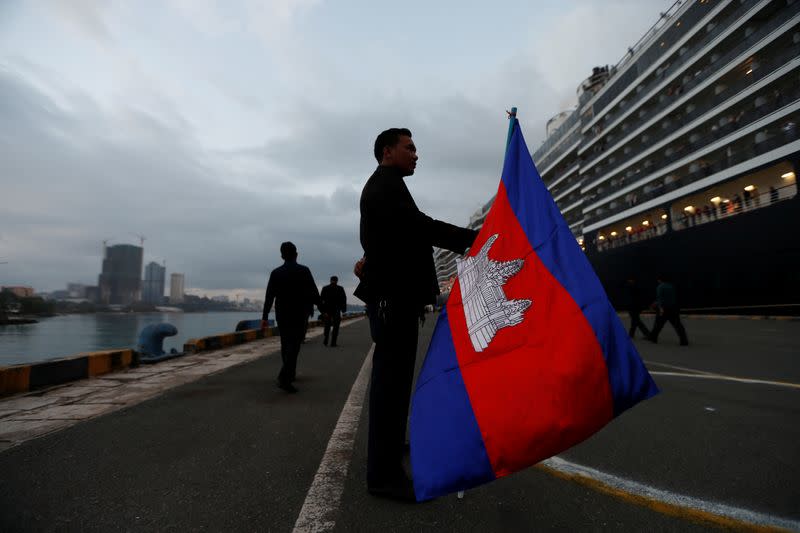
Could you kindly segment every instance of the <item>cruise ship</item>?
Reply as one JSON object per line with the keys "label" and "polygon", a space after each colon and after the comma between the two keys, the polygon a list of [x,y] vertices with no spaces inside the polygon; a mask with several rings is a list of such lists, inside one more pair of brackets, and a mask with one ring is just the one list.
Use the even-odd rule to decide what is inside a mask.
{"label": "cruise ship", "polygon": [[[622,305],[625,280],[633,278],[654,291],[657,276],[664,275],[675,281],[683,309],[696,312],[780,310],[795,314],[800,310],[800,245],[796,178],[800,153],[797,127],[800,120],[800,0],[687,0],[675,2],[637,43],[627,49],[617,65],[598,67],[578,86],[576,108],[558,112],[547,124],[547,139],[531,154],[537,169],[615,305]],[[449,251],[437,250],[437,271],[442,292],[447,294],[455,278],[455,257]],[[470,219],[469,227],[479,228],[491,206],[491,199]]]}

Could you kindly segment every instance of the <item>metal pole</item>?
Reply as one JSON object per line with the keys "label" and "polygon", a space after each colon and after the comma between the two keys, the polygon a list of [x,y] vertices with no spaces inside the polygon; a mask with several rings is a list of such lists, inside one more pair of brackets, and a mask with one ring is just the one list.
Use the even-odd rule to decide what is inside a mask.
{"label": "metal pole", "polygon": [[506,150],[507,151],[512,135],[514,127],[516,121],[517,109],[516,107],[512,107],[510,112],[508,112],[509,125],[507,137]]}

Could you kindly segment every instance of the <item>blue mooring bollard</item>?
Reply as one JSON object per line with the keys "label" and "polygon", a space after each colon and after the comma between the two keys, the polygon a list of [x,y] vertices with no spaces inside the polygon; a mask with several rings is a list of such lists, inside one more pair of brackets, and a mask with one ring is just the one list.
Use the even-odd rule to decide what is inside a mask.
{"label": "blue mooring bollard", "polygon": [[[239,321],[237,325],[235,330],[236,332],[255,329],[261,329],[261,319],[256,319],[254,320],[245,320]],[[268,326],[274,326],[274,322],[271,318],[268,322]]]}
{"label": "blue mooring bollard", "polygon": [[163,341],[165,337],[177,335],[178,331],[174,325],[166,323],[148,325],[140,332],[137,349],[140,355],[140,361],[144,363],[152,363],[179,356],[184,354],[173,349],[169,353],[165,353],[163,349]]}

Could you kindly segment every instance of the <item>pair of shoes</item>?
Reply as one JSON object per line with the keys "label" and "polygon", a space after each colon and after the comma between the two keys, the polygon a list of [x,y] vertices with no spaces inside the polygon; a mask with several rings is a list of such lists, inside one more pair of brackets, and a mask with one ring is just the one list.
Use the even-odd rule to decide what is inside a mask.
{"label": "pair of shoes", "polygon": [[687,341],[681,342],[680,343],[681,346],[688,346],[689,344],[688,339]]}
{"label": "pair of shoes", "polygon": [[417,503],[413,487],[413,483],[407,476],[402,476],[388,483],[377,485],[368,485],[368,492],[373,496],[397,500],[400,501]]}
{"label": "pair of shoes", "polygon": [[656,338],[651,335],[646,338],[651,342],[655,344],[657,344],[657,338]]}
{"label": "pair of shoes", "polygon": [[288,382],[283,382],[279,381],[277,385],[279,389],[280,388],[288,393],[297,393],[298,389]]}
{"label": "pair of shoes", "polygon": [[333,343],[329,346],[333,347],[337,347],[338,345],[335,343]]}
{"label": "pair of shoes", "polygon": [[328,344],[328,340],[326,337],[323,341],[323,345],[327,346]]}

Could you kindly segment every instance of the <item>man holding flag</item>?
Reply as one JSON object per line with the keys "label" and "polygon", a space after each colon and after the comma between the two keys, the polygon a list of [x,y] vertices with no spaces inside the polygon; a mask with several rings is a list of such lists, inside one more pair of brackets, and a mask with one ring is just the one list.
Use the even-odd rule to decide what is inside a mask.
{"label": "man holding flag", "polygon": [[422,500],[473,487],[525,468],[554,455],[586,439],[623,411],[658,392],[595,274],[537,172],[513,110],[503,172],[496,198],[468,257],[457,262],[458,276],[437,324],[414,393],[410,423],[412,468],[416,498]]}
{"label": "man holding flag", "polygon": [[354,294],[367,304],[371,335],[375,343],[369,399],[369,422],[367,482],[369,491],[372,495],[414,501],[413,486],[402,467],[408,410],[416,358],[419,320],[426,305],[434,303],[439,292],[434,263],[432,245],[462,253],[474,242],[477,232],[432,219],[418,209],[403,179],[414,174],[418,158],[410,130],[403,128],[392,128],[381,133],[375,141],[374,154],[379,165],[364,187],[360,201],[360,238],[365,255],[355,269],[361,281]]}

